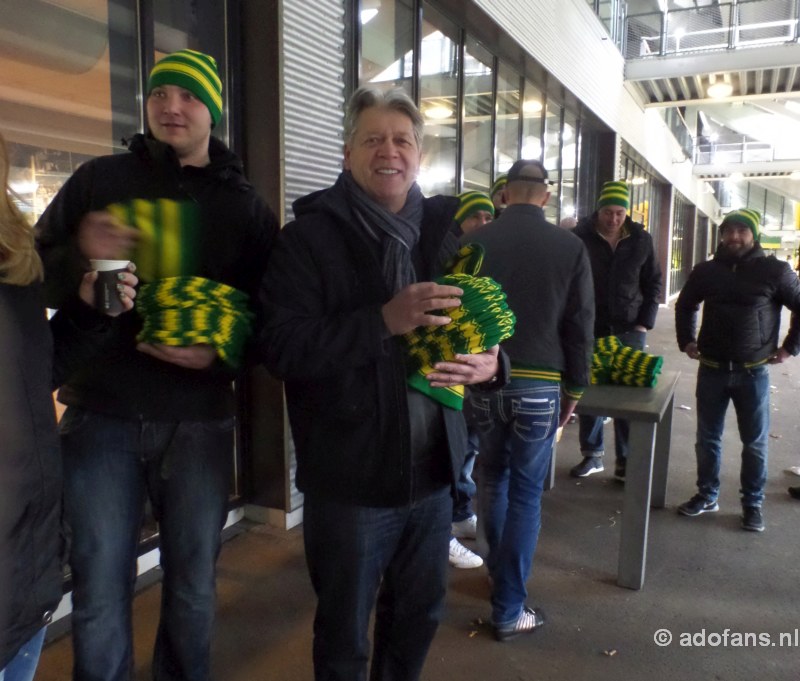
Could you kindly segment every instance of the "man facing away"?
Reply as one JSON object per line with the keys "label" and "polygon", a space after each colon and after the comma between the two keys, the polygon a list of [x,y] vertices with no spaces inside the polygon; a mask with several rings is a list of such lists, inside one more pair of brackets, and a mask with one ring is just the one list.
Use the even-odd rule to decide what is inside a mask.
{"label": "man facing away", "polygon": [[[652,329],[656,318],[662,285],[661,271],[655,257],[651,236],[642,225],[633,221],[629,215],[630,197],[627,183],[620,181],[605,182],[598,197],[597,210],[590,217],[581,221],[572,232],[585,243],[591,264],[595,296],[595,338],[616,335],[623,344],[641,350],[645,347],[647,329]],[[572,477],[585,477],[604,470],[604,417],[581,415],[579,419],[579,442],[583,459],[569,471]],[[629,444],[629,423],[621,419],[614,419],[616,465],[615,478],[624,483]]]}
{"label": "man facing away", "polygon": [[[134,674],[131,610],[139,536],[147,497],[158,524],[163,575],[161,616],[155,646],[152,677],[158,681],[208,681],[215,600],[215,568],[232,475],[235,406],[231,382],[238,372],[221,358],[225,346],[183,338],[148,342],[137,342],[145,318],[137,298],[137,310],[119,316],[112,340],[103,355],[60,390],[59,400],[68,405],[60,426],[65,476],[65,518],[71,532],[70,566],[72,570],[74,678],[79,681],[130,681]],[[179,279],[197,288],[162,290],[185,310],[221,311],[198,297],[202,290],[214,301],[228,291],[244,317],[252,313],[271,244],[278,231],[277,220],[244,178],[240,161],[210,133],[222,114],[221,84],[213,57],[185,49],[161,59],[150,74],[146,106],[149,134],[133,136],[126,154],[102,157],[84,163],[64,185],[37,225],[51,307],[61,307],[74,279],[89,267],[77,248],[89,241],[98,245],[88,258],[128,258],[133,247],[141,281],[157,286]],[[121,224],[120,215],[128,215],[129,225]]]}
{"label": "man facing away", "polygon": [[[267,367],[285,382],[288,412],[297,454],[297,485],[304,494],[304,537],[307,563],[317,598],[313,649],[315,677],[318,681],[364,681],[367,677],[369,620],[375,608],[375,625],[370,678],[376,681],[411,681],[418,679],[444,605],[452,514],[451,492],[466,453],[466,430],[462,413],[408,386],[409,362],[401,336],[421,326],[441,326],[450,322],[445,311],[459,305],[460,288],[433,283],[458,248],[452,222],[459,203],[455,197],[424,198],[416,182],[420,164],[424,121],[414,103],[400,90],[385,92],[362,87],[353,94],[344,117],[344,170],[334,185],[294,202],[296,220],[281,230],[265,281],[264,296],[268,309],[265,339]],[[454,361],[438,363],[428,378],[433,388],[502,381],[496,348],[483,353],[456,356]]]}
{"label": "man facing away", "polygon": [[479,484],[480,527],[484,528],[489,550],[487,563],[491,579],[492,622],[497,640],[503,641],[536,630],[545,622],[540,610],[527,606],[526,582],[531,570],[541,522],[541,497],[550,466],[553,442],[558,426],[566,423],[590,378],[594,301],[590,266],[585,247],[573,234],[545,221],[543,207],[549,198],[547,172],[539,161],[519,160],[510,168],[505,193],[507,205],[499,219],[462,239],[483,246],[485,253],[480,274],[497,280],[506,292],[508,305],[516,315],[515,333],[503,346],[511,361],[511,381],[494,394],[473,394],[470,399],[480,437]]}
{"label": "man facing away", "polygon": [[[742,444],[740,482],[743,530],[764,531],[762,508],[767,474],[770,405],[768,364],[781,363],[800,352],[800,286],[797,276],[786,262],[766,256],[758,241],[761,216],[755,210],[741,209],[727,213],[720,225],[721,242],[713,259],[696,265],[677,299],[675,312],[678,347],[691,358],[699,361],[696,390],[697,431],[695,448],[697,461],[697,494],[678,508],[679,513],[690,517],[719,510],[721,442],[728,403],[733,402]],[[782,345],[778,346],[781,312],[784,305],[793,312],[789,331]],[[696,335],[696,317],[702,302],[703,316],[700,331]]]}

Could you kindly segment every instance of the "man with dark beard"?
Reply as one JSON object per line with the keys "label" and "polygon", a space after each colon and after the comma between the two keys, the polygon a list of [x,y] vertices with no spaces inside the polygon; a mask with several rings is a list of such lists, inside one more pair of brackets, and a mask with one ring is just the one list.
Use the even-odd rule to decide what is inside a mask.
{"label": "man with dark beard", "polygon": [[[717,511],[720,484],[721,442],[728,402],[733,401],[743,446],[741,474],[742,529],[759,532],[765,530],[761,509],[766,481],[770,410],[768,364],[780,363],[800,352],[800,284],[797,276],[786,262],[766,256],[758,242],[761,217],[755,210],[741,209],[727,214],[720,225],[721,243],[713,259],[695,266],[676,303],[676,330],[679,349],[700,363],[696,386],[697,416],[696,452],[698,472],[698,494],[678,507],[678,512],[689,517]],[[781,309],[784,305],[794,313],[789,331],[782,345],[778,346]],[[696,317],[701,302],[705,304],[700,332],[696,336]]]}

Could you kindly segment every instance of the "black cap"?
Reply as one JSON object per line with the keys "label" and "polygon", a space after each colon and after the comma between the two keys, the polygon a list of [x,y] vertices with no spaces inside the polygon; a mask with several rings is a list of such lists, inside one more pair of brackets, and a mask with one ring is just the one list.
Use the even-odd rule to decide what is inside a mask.
{"label": "black cap", "polygon": [[534,182],[549,185],[548,174],[544,166],[539,160],[529,159],[520,159],[513,164],[508,173],[508,182],[519,181]]}

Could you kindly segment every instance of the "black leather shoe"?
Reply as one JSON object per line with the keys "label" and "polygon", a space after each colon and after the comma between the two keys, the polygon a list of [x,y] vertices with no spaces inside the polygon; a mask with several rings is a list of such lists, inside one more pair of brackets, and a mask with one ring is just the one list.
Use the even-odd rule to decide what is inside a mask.
{"label": "black leather shoe", "polygon": [[795,499],[796,499],[800,500],[800,487],[789,487],[788,490],[789,495]]}
{"label": "black leather shoe", "polygon": [[751,507],[745,506],[743,508],[742,523],[742,528],[749,531],[762,532],[765,528],[762,516],[761,509],[758,507]]}

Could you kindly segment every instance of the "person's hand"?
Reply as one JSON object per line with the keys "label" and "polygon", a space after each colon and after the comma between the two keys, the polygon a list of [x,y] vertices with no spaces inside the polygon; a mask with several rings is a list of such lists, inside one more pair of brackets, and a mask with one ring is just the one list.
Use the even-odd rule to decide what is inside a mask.
{"label": "person's hand", "polygon": [[136,244],[139,234],[137,229],[123,224],[107,211],[93,211],[84,215],[78,227],[78,245],[81,252],[87,259],[119,259],[123,260],[129,257]]}
{"label": "person's hand", "polygon": [[406,334],[419,326],[442,326],[451,322],[450,317],[430,314],[430,311],[458,307],[463,290],[457,287],[437,284],[433,282],[423,282],[410,285],[401,290],[381,308],[384,324],[392,336]]}
{"label": "person's hand", "polygon": [[[127,267],[128,271],[119,273],[118,275],[117,293],[124,309],[117,312],[104,312],[110,316],[114,317],[130,310],[134,307],[134,300],[136,296],[136,292],[135,288],[139,280],[134,274],[136,268],[134,263],[129,262]],[[93,308],[97,309],[94,285],[98,277],[98,271],[88,271],[83,276],[79,288],[78,295],[82,301]]]}
{"label": "person's hand", "polygon": [[217,356],[216,351],[212,346],[205,344],[199,344],[179,347],[153,343],[140,342],[136,346],[137,350],[161,360],[186,368],[200,370],[209,368]]}
{"label": "person's hand", "polygon": [[769,358],[768,363],[773,364],[778,364],[782,363],[792,357],[791,353],[790,353],[782,347],[781,347]]}
{"label": "person's hand", "polygon": [[685,346],[684,351],[689,358],[696,360],[700,358],[700,353],[696,342],[690,342]]}
{"label": "person's hand", "polygon": [[562,392],[560,403],[560,410],[558,427],[566,426],[578,403],[578,400],[571,398],[564,397]]}
{"label": "person's hand", "polygon": [[499,344],[482,353],[470,354],[457,354],[453,360],[439,362],[434,365],[435,371],[426,376],[431,386],[437,388],[483,383],[493,378],[497,373],[499,367],[498,362]]}

